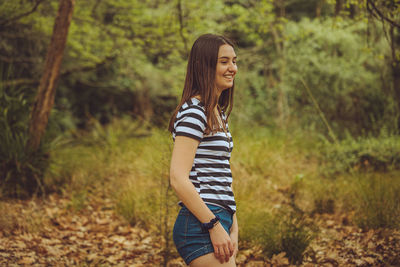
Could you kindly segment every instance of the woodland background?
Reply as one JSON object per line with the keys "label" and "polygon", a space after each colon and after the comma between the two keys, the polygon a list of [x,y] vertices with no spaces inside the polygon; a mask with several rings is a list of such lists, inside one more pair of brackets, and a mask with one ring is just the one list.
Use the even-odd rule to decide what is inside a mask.
{"label": "woodland background", "polygon": [[[206,0],[202,1],[170,0],[139,1],[135,0],[1,0],[0,6],[0,237],[13,246],[0,246],[0,262],[23,264],[112,265],[117,264],[182,265],[171,241],[171,228],[177,212],[176,197],[169,187],[168,178],[172,139],[166,129],[170,117],[181,96],[188,54],[194,40],[203,33],[223,34],[235,41],[238,58],[234,108],[229,121],[235,144],[231,160],[240,229],[239,265],[346,264],[359,266],[400,264],[400,170],[400,0]],[[117,235],[114,243],[99,245],[103,240],[92,232],[110,237]],[[86,230],[97,223],[108,227],[91,231]],[[42,238],[57,242],[48,247]],[[82,247],[82,240],[92,240],[92,244]],[[103,249],[108,246],[120,248],[111,252]],[[65,249],[66,243],[75,250]]]}

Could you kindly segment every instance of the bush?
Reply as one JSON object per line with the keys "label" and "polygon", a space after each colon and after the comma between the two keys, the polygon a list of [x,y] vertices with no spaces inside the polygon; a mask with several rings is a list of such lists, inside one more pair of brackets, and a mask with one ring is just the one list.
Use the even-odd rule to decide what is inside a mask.
{"label": "bush", "polygon": [[[359,22],[335,19],[303,19],[297,22],[287,21],[281,31],[285,48],[280,55],[273,49],[271,43],[267,43],[238,52],[240,56],[239,67],[244,70],[237,75],[237,84],[235,110],[241,110],[234,116],[237,121],[271,127],[278,126],[297,126],[327,134],[326,127],[321,120],[320,115],[302,81],[304,81],[336,134],[341,138],[345,128],[354,135],[360,135],[366,132],[378,133],[383,126],[395,131],[398,113],[394,99],[390,94],[384,93],[391,90],[388,86],[391,76],[390,65],[384,60],[390,50],[384,38],[383,33],[376,29],[372,33],[364,22]],[[368,44],[364,37],[372,34],[375,39],[373,44]]]}
{"label": "bush", "polygon": [[258,245],[261,247],[264,254],[269,257],[282,252],[285,252],[291,263],[301,263],[304,253],[314,236],[312,228],[308,226],[304,218],[298,216],[292,212],[285,213],[281,212],[274,215],[267,212],[252,212],[246,215],[246,218],[241,218],[242,231],[240,232],[242,240],[249,241]]}
{"label": "bush", "polygon": [[400,228],[400,184],[399,173],[394,173],[390,175],[385,174],[385,177],[378,174],[369,175],[358,181],[358,187],[355,192],[355,196],[357,204],[355,215],[355,221],[361,228]]}
{"label": "bush", "polygon": [[325,131],[326,127],[322,123],[308,93],[305,89],[302,80],[306,83],[325,116],[338,136],[342,137],[345,129],[354,135],[360,135],[365,131],[372,132],[377,134],[383,126],[395,131],[396,112],[395,103],[393,97],[385,93],[386,84],[382,82],[382,77],[390,80],[390,70],[384,58],[385,54],[389,54],[389,48],[385,42],[382,32],[370,32],[376,37],[376,41],[372,47],[364,39],[368,32],[367,24],[360,22],[325,19],[324,21],[304,19],[297,23],[288,21],[286,28],[286,75],[284,79],[289,107],[294,111],[292,116],[301,122],[302,126],[311,127],[316,126],[321,129],[320,132]]}
{"label": "bush", "polygon": [[400,169],[400,140],[398,136],[392,135],[394,136],[382,136],[378,138],[373,137],[353,139],[354,138],[348,138],[337,144],[324,144],[321,150],[321,160],[323,163],[323,173],[331,176],[340,173],[351,171],[388,171]]}
{"label": "bush", "polygon": [[44,193],[43,180],[44,173],[49,164],[49,154],[47,148],[41,147],[38,151],[32,152],[25,152],[25,145],[28,137],[22,133],[12,133],[6,130],[0,129],[0,142],[1,146],[0,153],[0,181],[1,195],[7,197],[27,198],[37,193]]}
{"label": "bush", "polygon": [[2,196],[26,198],[36,193],[44,193],[43,180],[44,173],[49,164],[49,141],[43,140],[40,148],[36,151],[27,151],[25,147],[28,139],[28,124],[30,105],[32,96],[26,88],[4,88],[0,82],[0,110],[2,111],[0,115],[0,188],[2,191]]}

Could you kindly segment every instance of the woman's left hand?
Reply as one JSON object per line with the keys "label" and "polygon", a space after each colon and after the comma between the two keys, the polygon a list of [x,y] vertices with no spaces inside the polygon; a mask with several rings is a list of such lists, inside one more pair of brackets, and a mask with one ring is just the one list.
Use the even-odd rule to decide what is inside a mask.
{"label": "woman's left hand", "polygon": [[235,259],[238,252],[238,232],[236,231],[232,231],[230,234],[231,241],[234,248],[234,251],[232,257],[233,255],[233,259],[234,257]]}
{"label": "woman's left hand", "polygon": [[232,244],[234,248],[233,257],[235,258],[238,252],[238,234],[239,230],[236,213],[235,212],[232,218],[233,220],[232,225],[230,229],[230,236]]}

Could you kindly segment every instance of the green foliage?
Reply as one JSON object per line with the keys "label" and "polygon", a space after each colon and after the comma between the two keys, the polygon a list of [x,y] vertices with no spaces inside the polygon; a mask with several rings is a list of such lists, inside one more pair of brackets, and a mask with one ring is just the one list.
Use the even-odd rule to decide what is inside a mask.
{"label": "green foliage", "polygon": [[318,10],[322,16],[327,16],[332,14],[333,5],[328,2],[330,1],[308,0],[289,0],[284,2],[286,7],[287,17],[293,20],[297,21],[305,17],[312,18],[316,18]]}
{"label": "green foliage", "polygon": [[323,173],[330,175],[352,171],[388,171],[400,169],[400,140],[397,135],[389,136],[382,135],[381,137],[357,138],[353,138],[349,137],[337,144],[332,144],[326,143],[321,149],[321,160],[324,162],[323,167]]}
{"label": "green foliage", "polygon": [[240,237],[241,239],[255,243],[260,246],[265,254],[269,257],[275,254],[285,252],[291,263],[297,264],[301,263],[305,251],[314,237],[313,230],[309,226],[304,219],[291,212],[284,212],[282,211],[277,214],[273,214],[266,212],[254,211],[248,213],[240,219],[241,227]]}
{"label": "green foliage", "polygon": [[2,85],[3,81],[0,80],[0,175],[0,183],[1,195],[7,197],[16,197],[25,198],[31,196],[36,193],[44,193],[43,180],[44,173],[49,163],[49,144],[47,140],[43,140],[40,147],[37,151],[30,151],[26,149],[26,145],[28,138],[28,124],[30,105],[32,96],[24,93],[28,91],[24,88],[6,88]]}
{"label": "green foliage", "polygon": [[[303,80],[336,134],[341,138],[346,131],[354,135],[361,135],[365,133],[379,134],[380,129],[384,127],[395,133],[397,117],[396,104],[389,92],[390,68],[385,58],[389,55],[390,49],[384,40],[382,31],[375,28],[371,30],[363,21],[356,21],[336,19],[303,19],[299,22],[287,21],[276,23],[273,18],[266,17],[266,22],[271,24],[270,31],[260,38],[268,38],[248,48],[239,50],[239,71],[237,79],[237,88],[242,88],[237,93],[235,108],[239,114],[235,116],[236,120],[249,124],[264,125],[268,127],[293,125],[326,134],[328,132],[315,106],[305,88]],[[368,31],[377,39],[373,45],[366,38]]]}
{"label": "green foliage", "polygon": [[389,127],[393,131],[393,100],[386,95],[384,91],[377,88],[384,88],[380,75],[388,75],[389,71],[382,56],[389,52],[388,46],[383,43],[379,43],[374,47],[369,47],[363,36],[367,29],[365,24],[360,22],[332,20],[328,19],[324,21],[304,19],[298,23],[291,22],[287,24],[286,57],[287,55],[285,83],[287,91],[289,105],[296,113],[296,117],[303,125],[312,124],[319,125],[321,133],[325,128],[321,122],[315,109],[301,81],[303,79],[312,92],[320,107],[338,135],[343,134],[343,128],[354,134],[360,134],[364,130],[374,131],[378,134],[381,127]]}
{"label": "green foliage", "polygon": [[[344,128],[354,135],[361,135],[366,132],[378,133],[380,128],[387,127],[394,131],[397,111],[394,99],[390,97],[391,69],[388,59],[391,55],[381,28],[371,27],[363,20],[349,19],[341,17],[331,18],[336,1],[292,0],[280,3],[271,0],[255,1],[213,1],[173,1],[89,0],[76,3],[57,91],[54,116],[62,131],[78,128],[90,127],[92,118],[103,124],[112,122],[113,118],[127,115],[148,120],[155,125],[164,127],[180,96],[185,74],[185,68],[188,51],[196,37],[206,32],[223,34],[233,38],[238,45],[239,66],[234,119],[248,125],[261,125],[270,127],[294,125],[326,133],[325,127],[303,87],[301,80],[306,82],[334,130],[341,137]],[[33,84],[38,82],[58,5],[55,1],[41,1],[36,11],[10,23],[0,29],[0,55],[10,55],[0,59],[4,63],[12,62],[20,71],[15,77],[17,81]],[[34,2],[23,0],[0,3],[1,22],[32,9]],[[346,1],[343,9],[351,9],[350,1]],[[313,19],[319,11],[322,17]],[[284,18],[280,11],[285,7]]]}
{"label": "green foliage", "polygon": [[400,228],[400,185],[399,174],[398,172],[390,175],[373,174],[358,180],[359,185],[357,190],[354,193],[357,201],[356,210],[354,217],[355,222],[362,228]]}
{"label": "green foliage", "polygon": [[[265,128],[252,128],[252,131],[240,131],[233,126],[235,145],[232,161],[232,168],[234,179],[233,187],[238,205],[238,218],[240,229],[240,240],[252,242],[261,247],[267,257],[284,251],[293,263],[299,263],[316,232],[315,227],[309,222],[308,213],[330,213],[340,211],[356,211],[355,219],[360,219],[359,225],[364,225],[372,216],[370,211],[366,217],[364,207],[396,206],[396,190],[385,197],[376,185],[363,187],[362,181],[368,182],[369,177],[360,172],[357,177],[339,173],[335,180],[321,178],[316,171],[319,163],[307,154],[315,147],[315,137],[311,138],[308,133],[292,132],[290,134],[275,132]],[[73,199],[78,204],[86,200],[79,197],[81,192],[93,186],[105,191],[115,204],[116,210],[128,223],[138,225],[158,231],[166,243],[171,244],[171,232],[178,208],[176,195],[168,186],[169,161],[172,141],[169,132],[153,129],[145,130],[145,126],[137,127],[140,123],[126,119],[113,121],[108,127],[93,123],[91,132],[80,135],[67,146],[60,147],[55,152],[51,170],[48,174],[47,180],[68,175],[67,191],[77,192]],[[387,172],[389,179],[387,184],[398,185],[398,173]],[[395,210],[390,207],[382,218],[387,218]],[[283,209],[281,205],[287,205],[292,209]],[[168,254],[171,248],[163,247]],[[296,207],[302,209],[304,213],[299,212]],[[379,199],[379,206],[374,199]]]}

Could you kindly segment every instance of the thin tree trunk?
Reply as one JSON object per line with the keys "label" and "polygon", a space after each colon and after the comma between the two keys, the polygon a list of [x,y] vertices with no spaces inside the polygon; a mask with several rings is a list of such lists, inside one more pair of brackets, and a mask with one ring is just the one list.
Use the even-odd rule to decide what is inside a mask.
{"label": "thin tree trunk", "polygon": [[335,11],[335,16],[341,15],[340,14],[341,10],[342,10],[343,0],[336,0]]}
{"label": "thin tree trunk", "polygon": [[390,37],[390,42],[392,57],[392,70],[393,84],[393,88],[398,109],[399,113],[400,111],[400,61],[396,56],[396,50],[399,49],[400,45],[400,38],[399,33],[400,29],[392,25],[390,25],[389,35]]}
{"label": "thin tree trunk", "polygon": [[316,18],[320,18],[323,4],[324,4],[323,1],[318,1],[316,5],[316,14],[315,12]]}
{"label": "thin tree trunk", "polygon": [[[272,26],[271,31],[273,37],[276,50],[278,57],[278,78],[277,76],[278,84],[277,88],[278,92],[277,108],[278,116],[278,123],[281,128],[285,128],[287,123],[289,111],[288,112],[287,97],[286,93],[284,89],[286,62],[285,53],[284,38],[284,34],[282,30],[278,27]],[[285,17],[286,10],[285,9],[285,0],[275,0],[274,4],[275,4],[277,19],[277,23],[282,23],[280,19]]]}
{"label": "thin tree trunk", "polygon": [[75,0],[60,0],[58,13],[56,17],[51,40],[48,50],[44,70],[40,82],[37,95],[30,115],[29,128],[29,138],[27,144],[27,150],[37,150],[40,145],[41,139],[45,131],[47,125],[50,112],[54,103],[54,99],[57,80],[58,80],[60,67],[66,42],[73,11]]}
{"label": "thin tree trunk", "polygon": [[183,12],[182,5],[182,1],[180,0],[178,0],[177,5],[178,16],[179,22],[179,32],[183,42],[184,43],[185,55],[188,55],[189,53],[188,45],[187,43],[187,39],[184,34],[183,32],[184,30]]}

